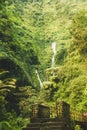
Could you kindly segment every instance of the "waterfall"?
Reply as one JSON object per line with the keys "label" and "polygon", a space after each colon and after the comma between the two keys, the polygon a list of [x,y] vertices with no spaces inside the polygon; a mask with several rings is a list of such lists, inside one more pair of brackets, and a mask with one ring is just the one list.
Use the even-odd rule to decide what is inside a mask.
{"label": "waterfall", "polygon": [[37,77],[40,84],[41,89],[43,86],[42,82],[39,75],[38,71],[36,70]]}
{"label": "waterfall", "polygon": [[53,42],[52,45],[53,54],[52,59],[52,68],[54,68],[55,62],[56,49],[56,42]]}

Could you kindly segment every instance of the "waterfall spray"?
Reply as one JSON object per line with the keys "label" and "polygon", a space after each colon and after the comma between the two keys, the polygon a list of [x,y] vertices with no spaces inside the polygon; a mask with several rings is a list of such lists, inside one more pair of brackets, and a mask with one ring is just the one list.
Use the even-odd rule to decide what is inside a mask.
{"label": "waterfall spray", "polygon": [[52,68],[54,68],[55,62],[56,49],[56,42],[53,42],[52,45],[53,54],[52,61]]}
{"label": "waterfall spray", "polygon": [[41,89],[43,86],[42,82],[39,75],[38,71],[36,70],[37,77],[40,84]]}

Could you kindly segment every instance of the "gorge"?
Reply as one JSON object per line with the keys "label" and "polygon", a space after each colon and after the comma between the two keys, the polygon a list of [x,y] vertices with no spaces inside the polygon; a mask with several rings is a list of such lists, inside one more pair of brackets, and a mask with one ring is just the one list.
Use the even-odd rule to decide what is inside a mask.
{"label": "gorge", "polygon": [[[87,0],[41,0],[1,0],[0,3],[0,107],[0,130],[20,130],[28,124],[31,116],[32,110],[32,105],[38,103],[49,106],[54,106],[55,102],[59,101],[63,101],[68,103],[73,110],[80,111],[80,113],[87,113]],[[76,126],[78,127],[74,130],[81,130],[80,126]]]}

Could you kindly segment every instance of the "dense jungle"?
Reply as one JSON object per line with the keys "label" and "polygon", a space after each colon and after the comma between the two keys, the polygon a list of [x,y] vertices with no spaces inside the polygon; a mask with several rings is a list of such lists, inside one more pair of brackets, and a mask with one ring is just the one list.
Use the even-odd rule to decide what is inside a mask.
{"label": "dense jungle", "polygon": [[54,105],[54,103],[61,100],[66,102],[70,104],[71,108],[77,111],[83,112],[87,112],[87,1],[85,0],[0,0],[0,130],[20,130],[26,126],[29,121],[31,113],[32,104],[37,103],[41,103],[45,104],[49,106]]}

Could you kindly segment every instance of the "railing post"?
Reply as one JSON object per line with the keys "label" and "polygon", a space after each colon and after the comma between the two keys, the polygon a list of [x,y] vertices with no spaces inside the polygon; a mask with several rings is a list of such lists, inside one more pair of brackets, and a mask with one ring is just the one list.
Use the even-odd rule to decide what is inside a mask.
{"label": "railing post", "polygon": [[67,103],[63,101],[59,101],[61,102],[58,102],[56,106],[57,112],[57,116],[61,118],[69,121],[70,119],[70,105]]}

